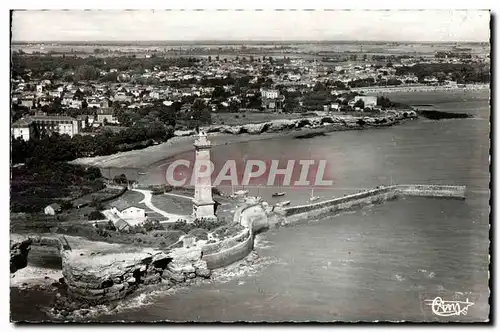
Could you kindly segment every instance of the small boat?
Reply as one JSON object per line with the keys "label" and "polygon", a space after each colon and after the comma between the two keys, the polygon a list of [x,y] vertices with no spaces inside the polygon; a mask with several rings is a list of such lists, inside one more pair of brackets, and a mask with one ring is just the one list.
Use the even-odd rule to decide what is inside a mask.
{"label": "small boat", "polygon": [[316,196],[314,196],[314,189],[311,190],[311,195],[309,199],[310,202],[316,201],[320,199],[320,197]]}
{"label": "small boat", "polygon": [[278,203],[277,202],[276,206],[281,207],[290,205],[291,202],[289,201],[283,201]]}
{"label": "small boat", "polygon": [[234,195],[239,196],[246,195],[248,194],[248,190],[240,190],[235,192],[234,191]]}
{"label": "small boat", "polygon": [[144,172],[138,172],[138,175],[146,175],[146,173]]}
{"label": "small boat", "polygon": [[276,192],[278,193],[274,193],[273,192],[272,197],[280,197],[285,195],[285,192]]}

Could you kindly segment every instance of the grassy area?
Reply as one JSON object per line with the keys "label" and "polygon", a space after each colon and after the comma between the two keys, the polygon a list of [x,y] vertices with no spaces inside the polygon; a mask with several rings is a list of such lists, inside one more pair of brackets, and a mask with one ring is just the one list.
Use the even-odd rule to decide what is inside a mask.
{"label": "grassy area", "polygon": [[[138,203],[144,199],[144,195],[142,193],[130,190],[128,190],[121,196],[120,196],[119,200],[125,201],[128,205],[144,209],[147,211],[150,211],[148,207],[143,203]],[[106,203],[104,207],[107,208],[111,202],[115,201],[117,200],[113,200]]]}
{"label": "grassy area", "polygon": [[221,125],[221,124],[228,125],[240,125],[254,123],[259,123],[266,122],[274,120],[289,119],[295,119],[303,117],[300,113],[292,113],[250,112],[238,112],[236,113],[220,113],[212,114],[212,124]]}
{"label": "grassy area", "polygon": [[103,189],[91,194],[85,195],[79,198],[72,201],[73,206],[77,207],[90,204],[95,201],[104,201],[120,194],[124,189],[118,188],[105,188]]}
{"label": "grassy area", "polygon": [[163,195],[152,195],[152,204],[158,208],[166,212],[175,214],[188,215],[192,212],[192,201],[187,199],[161,194]]}

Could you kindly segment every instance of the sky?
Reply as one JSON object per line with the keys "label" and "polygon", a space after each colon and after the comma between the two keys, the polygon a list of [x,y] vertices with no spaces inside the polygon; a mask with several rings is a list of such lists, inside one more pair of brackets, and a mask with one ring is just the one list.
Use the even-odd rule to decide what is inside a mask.
{"label": "sky", "polygon": [[329,11],[318,10],[312,11],[274,11],[270,10],[258,11],[213,11],[179,11],[137,10],[133,11],[117,10],[74,10],[68,11],[56,10],[36,11],[13,11],[12,20],[12,41],[125,41],[170,40],[174,41],[207,40],[336,40],[385,41],[459,41],[488,42],[490,33],[489,29],[490,11],[467,10],[415,10],[397,11],[393,10],[379,11],[343,10]]}

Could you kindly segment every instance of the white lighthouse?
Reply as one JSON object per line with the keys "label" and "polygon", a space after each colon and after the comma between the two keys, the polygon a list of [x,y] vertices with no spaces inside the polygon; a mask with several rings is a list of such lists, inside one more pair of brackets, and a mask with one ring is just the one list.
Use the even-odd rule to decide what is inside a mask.
{"label": "white lighthouse", "polygon": [[195,149],[195,165],[194,169],[196,182],[195,183],[195,192],[193,200],[193,217],[198,218],[215,218],[214,205],[215,203],[212,197],[212,187],[210,173],[205,169],[211,165],[210,154],[211,142],[207,139],[207,135],[202,131],[200,131],[197,138],[194,143]]}

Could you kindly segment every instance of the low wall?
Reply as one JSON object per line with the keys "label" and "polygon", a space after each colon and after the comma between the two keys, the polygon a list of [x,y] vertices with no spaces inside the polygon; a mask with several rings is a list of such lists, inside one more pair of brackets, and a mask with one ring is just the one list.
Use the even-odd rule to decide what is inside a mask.
{"label": "low wall", "polygon": [[[247,256],[253,249],[255,232],[268,226],[267,218],[264,210],[260,204],[253,204],[237,209],[232,220],[239,223],[247,229],[234,237],[225,240],[220,243],[210,244],[205,245],[202,250],[203,254],[202,259],[207,262],[207,268],[214,269],[229,265]],[[258,213],[260,208],[262,213]]]}
{"label": "low wall", "polygon": [[372,204],[377,203],[396,198],[397,194],[395,192],[393,187],[386,187],[366,191],[322,202],[306,205],[292,207],[283,209],[283,213],[286,218],[286,223],[294,222],[303,219],[329,214],[335,214],[347,210]]}
{"label": "low wall", "polygon": [[292,222],[311,217],[316,217],[327,214],[333,214],[354,208],[382,202],[396,198],[399,196],[417,196],[465,199],[466,186],[432,185],[393,185],[391,186],[381,187],[341,197],[326,201],[310,204],[285,208],[280,211],[286,219],[287,223]]}
{"label": "low wall", "polygon": [[452,198],[465,199],[466,186],[435,185],[399,185],[394,187],[398,194],[409,196],[422,196],[429,197]]}
{"label": "low wall", "polygon": [[212,269],[223,267],[231,264],[246,257],[253,249],[253,244],[254,240],[252,232],[248,232],[248,237],[241,242],[229,248],[225,249],[209,254],[203,254],[202,258],[207,264],[207,268]]}

